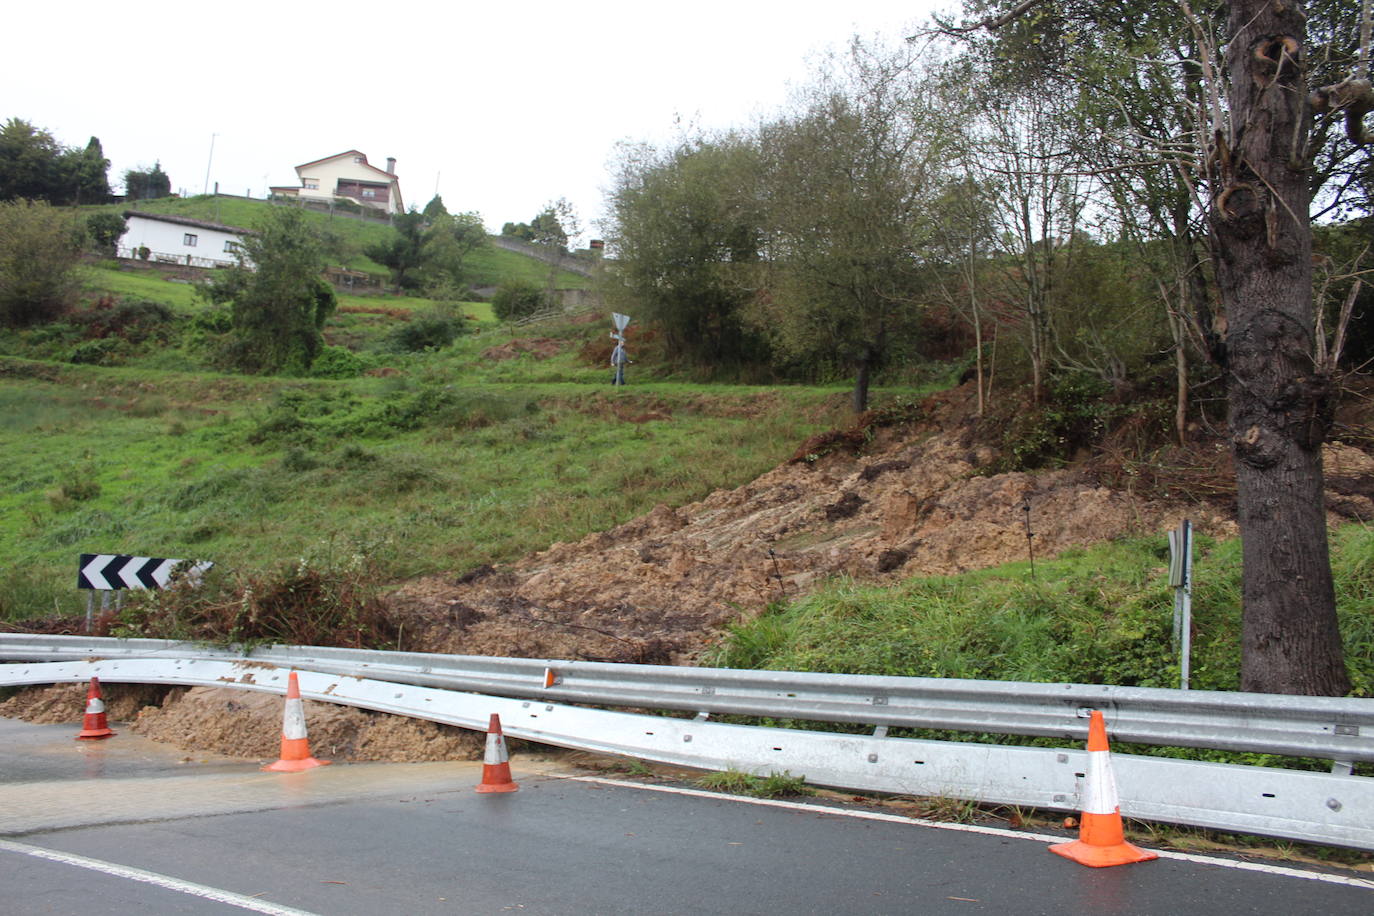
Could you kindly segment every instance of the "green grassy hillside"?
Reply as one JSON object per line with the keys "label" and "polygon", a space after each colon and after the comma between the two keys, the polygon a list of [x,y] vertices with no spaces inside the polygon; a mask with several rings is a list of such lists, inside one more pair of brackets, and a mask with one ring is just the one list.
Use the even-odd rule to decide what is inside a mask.
{"label": "green grassy hillside", "polygon": [[[189,198],[169,198],[139,202],[137,208],[148,212],[177,215],[251,229],[271,204],[264,200],[203,195]],[[377,220],[352,218],[307,209],[305,213],[309,219],[327,227],[342,243],[342,266],[384,276],[387,270],[362,254],[364,247],[386,239],[391,231],[388,224]],[[492,246],[470,256],[471,282],[474,286],[493,286],[516,280],[543,286],[548,280],[548,267],[537,260]],[[558,288],[579,289],[588,286],[587,278],[560,270],[555,283]],[[109,205],[88,210],[110,209],[119,212],[129,208],[125,205]]]}
{"label": "green grassy hillside", "polygon": [[[840,421],[844,400],[830,389],[769,389],[648,382],[613,393],[605,367],[580,355],[585,341],[604,336],[602,325],[550,325],[539,329],[544,340],[565,340],[551,356],[497,360],[484,354],[512,337],[497,327],[464,336],[444,351],[365,353],[378,375],[337,380],[257,378],[157,367],[194,360],[194,318],[165,346],[131,350],[126,364],[108,367],[0,356],[0,405],[9,422],[0,427],[0,545],[3,616],[14,618],[74,609],[82,597],[70,586],[77,555],[87,551],[206,558],[238,571],[260,570],[305,556],[366,554],[387,581],[502,561],[626,521],[660,504],[691,501],[715,488],[743,483],[785,458],[804,436]],[[325,333],[376,341],[405,319],[384,312],[338,314]],[[654,409],[671,411],[674,421],[647,427],[620,418]],[[165,284],[178,313],[200,307],[175,284]],[[140,293],[160,292],[150,279]]]}

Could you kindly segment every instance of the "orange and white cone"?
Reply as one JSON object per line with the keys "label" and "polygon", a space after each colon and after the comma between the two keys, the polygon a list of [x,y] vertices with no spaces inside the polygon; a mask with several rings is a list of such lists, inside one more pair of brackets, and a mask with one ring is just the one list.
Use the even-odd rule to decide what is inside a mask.
{"label": "orange and white cone", "polygon": [[295,772],[329,764],[331,762],[316,759],[310,754],[303,706],[296,672],[292,671],[289,676],[283,719],[281,746],[281,757],[277,762],[261,768],[266,771],[283,772]]}
{"label": "orange and white cone", "polygon": [[1115,778],[1112,768],[1104,718],[1101,712],[1094,710],[1091,715],[1087,752],[1089,757],[1079,839],[1073,842],[1051,845],[1050,851],[1089,867],[1105,867],[1146,861],[1158,858],[1156,853],[1141,849],[1125,841]]}
{"label": "orange and white cone", "polygon": [[486,743],[482,781],[475,789],[480,793],[502,793],[518,791],[519,785],[512,780],[509,764],[509,757],[498,714],[493,713],[490,717]]}
{"label": "orange and white cone", "polygon": [[88,689],[86,706],[83,718],[83,728],[75,738],[80,739],[103,739],[117,734],[108,727],[106,712],[99,684],[98,677],[92,677]]}

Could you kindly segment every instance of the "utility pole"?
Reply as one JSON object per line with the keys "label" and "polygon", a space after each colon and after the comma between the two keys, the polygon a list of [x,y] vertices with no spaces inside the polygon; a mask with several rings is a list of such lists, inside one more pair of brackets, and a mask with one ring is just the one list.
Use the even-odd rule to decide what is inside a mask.
{"label": "utility pole", "polygon": [[213,160],[213,156],[216,134],[212,133],[209,155],[207,161],[207,169],[203,194],[209,193],[209,185],[211,166]]}

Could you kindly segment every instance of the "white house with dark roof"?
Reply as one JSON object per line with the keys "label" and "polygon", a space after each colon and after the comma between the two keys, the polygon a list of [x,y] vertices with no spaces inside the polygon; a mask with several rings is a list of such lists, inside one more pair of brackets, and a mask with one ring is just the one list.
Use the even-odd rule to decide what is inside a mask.
{"label": "white house with dark roof", "polygon": [[140,258],[139,249],[147,247],[149,261],[204,267],[228,266],[236,263],[236,253],[244,236],[253,234],[252,230],[179,216],[126,209],[123,214],[127,221],[127,227],[117,244],[119,257]]}
{"label": "white house with dark roof", "polygon": [[300,183],[300,187],[276,186],[270,188],[271,194],[311,200],[328,201],[337,198],[345,198],[366,207],[401,214],[405,209],[395,169],[396,159],[388,157],[386,170],[370,165],[365,154],[353,149],[333,156],[299,165],[295,169]]}

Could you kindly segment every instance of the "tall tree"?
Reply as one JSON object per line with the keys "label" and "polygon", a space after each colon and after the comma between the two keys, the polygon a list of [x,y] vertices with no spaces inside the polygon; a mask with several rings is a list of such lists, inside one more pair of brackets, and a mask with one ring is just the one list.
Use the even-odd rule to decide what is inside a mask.
{"label": "tall tree", "polygon": [[465,271],[469,256],[488,242],[482,218],[475,212],[449,214],[440,204],[433,218],[414,210],[395,216],[392,222],[394,233],[385,240],[365,247],[364,254],[390,270],[393,282],[401,289],[442,288],[450,293],[465,281]]}
{"label": "tall tree", "polygon": [[205,291],[212,302],[229,305],[234,341],[229,359],[239,368],[250,372],[304,374],[324,347],[322,327],[337,305],[332,288],[321,278],[325,251],[323,242],[300,210],[293,208],[272,208],[255,232],[243,238],[237,266],[218,272]]}
{"label": "tall tree", "polygon": [[[1322,29],[1349,19],[1350,4],[1314,3],[1315,23],[1300,4],[1252,0],[1223,2],[1224,43],[1212,41],[1213,22],[1181,0],[1173,10],[1178,29],[1192,32],[1196,54],[1175,64],[1198,85],[1199,128],[1181,141],[1192,149],[1172,154],[1202,172],[1207,186],[1197,199],[1205,214],[1225,331],[1198,324],[1210,356],[1227,374],[1230,443],[1235,460],[1244,564],[1242,690],[1338,695],[1350,688],[1341,649],[1327,547],[1321,456],[1335,402],[1335,359],[1316,339],[1311,263],[1313,195],[1329,194],[1328,182],[1359,172],[1349,166],[1353,146],[1367,164],[1371,133],[1361,123],[1374,104],[1365,70],[1314,92],[1330,77],[1313,75],[1309,27],[1328,41],[1317,64],[1353,59],[1354,35]],[[1032,1],[996,7],[993,13],[951,32],[1001,28],[1032,11],[1047,34],[1067,10],[1076,26],[1131,35],[1141,24],[1140,10],[1159,15],[1159,3],[1126,3],[1104,14],[1100,4],[1042,4]],[[1344,137],[1334,128],[1344,120]]]}
{"label": "tall tree", "polygon": [[1306,16],[1300,5],[1260,0],[1233,0],[1228,5],[1225,64],[1230,118],[1216,134],[1207,169],[1212,203],[1209,211],[1218,281],[1228,323],[1223,357],[1228,373],[1229,428],[1235,462],[1243,553],[1242,687],[1249,690],[1340,695],[1351,687],[1343,660],[1328,549],[1321,450],[1329,432],[1336,394],[1328,366],[1314,365],[1310,157],[1307,149],[1312,119],[1307,81]]}
{"label": "tall tree", "polygon": [[123,177],[126,199],[131,201],[157,199],[171,196],[171,179],[160,167],[159,161],[150,169],[130,169],[125,171]]}
{"label": "tall tree", "polygon": [[69,190],[71,204],[88,205],[104,203],[110,199],[111,191],[108,181],[109,160],[105,158],[99,138],[91,136],[86,147],[80,150],[69,150],[63,157],[63,171]]}
{"label": "tall tree", "polygon": [[737,367],[758,357],[762,351],[760,337],[743,321],[743,311],[758,290],[763,208],[757,189],[759,150],[753,138],[734,133],[711,137],[684,138],[662,150],[643,145],[622,145],[609,202],[608,242],[616,254],[616,269],[607,276],[614,295],[629,299],[623,310],[640,312],[641,320],[660,328],[669,357],[709,368]]}
{"label": "tall tree", "polygon": [[852,408],[857,412],[867,408],[870,379],[894,350],[913,338],[919,324],[918,293],[929,226],[924,217],[930,202],[938,195],[942,154],[937,109],[908,60],[855,45],[845,71],[823,77],[797,116],[770,124],[762,130],[770,276],[769,295],[756,300],[755,317],[778,349],[801,359],[827,359],[853,374]]}
{"label": "tall tree", "polygon": [[420,287],[420,280],[416,273],[424,260],[423,250],[426,221],[422,213],[413,209],[396,215],[392,219],[393,234],[385,240],[364,247],[364,255],[390,270],[393,283],[400,289],[412,289]]}
{"label": "tall tree", "polygon": [[79,265],[81,254],[81,233],[68,214],[42,201],[19,200],[0,203],[0,326],[15,327],[52,321],[72,305],[80,289]]}
{"label": "tall tree", "polygon": [[448,215],[448,211],[445,206],[440,194],[435,194],[433,198],[429,201],[421,212],[427,220],[432,220],[442,215]]}
{"label": "tall tree", "polygon": [[489,243],[483,219],[476,211],[450,214],[445,211],[434,216],[424,234],[421,251],[422,261],[421,273],[426,286],[432,289],[443,287],[452,290],[467,281],[469,259],[473,253],[482,249]]}

